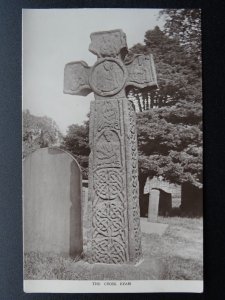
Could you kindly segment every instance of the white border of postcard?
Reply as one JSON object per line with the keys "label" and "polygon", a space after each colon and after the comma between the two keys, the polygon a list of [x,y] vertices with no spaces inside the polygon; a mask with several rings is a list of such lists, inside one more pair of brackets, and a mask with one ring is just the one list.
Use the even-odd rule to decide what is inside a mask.
{"label": "white border of postcard", "polygon": [[84,280],[75,280],[77,281],[69,280],[24,280],[24,292],[29,293],[159,293],[171,292],[202,293],[203,291],[203,281],[199,280],[137,280],[125,281],[113,280],[109,281],[99,280],[94,281]]}

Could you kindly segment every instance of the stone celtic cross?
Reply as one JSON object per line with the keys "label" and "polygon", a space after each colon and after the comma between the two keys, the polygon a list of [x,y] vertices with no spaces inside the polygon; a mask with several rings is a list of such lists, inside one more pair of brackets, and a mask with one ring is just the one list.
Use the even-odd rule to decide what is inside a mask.
{"label": "stone celtic cross", "polygon": [[156,75],[152,55],[136,55],[128,62],[124,61],[127,51],[126,36],[121,29],[92,33],[89,50],[97,56],[97,61],[92,68],[82,61],[68,63],[65,67],[64,74],[64,93],[76,95],[86,95],[93,91],[96,99],[91,102],[89,140],[91,152],[89,158],[89,182],[88,215],[89,224],[88,239],[88,253],[90,262],[109,263],[119,264],[129,262],[136,262],[142,257],[140,222],[138,176],[138,160],[136,126],[135,114],[132,104],[126,97],[125,88],[129,86],[140,88],[157,87]]}

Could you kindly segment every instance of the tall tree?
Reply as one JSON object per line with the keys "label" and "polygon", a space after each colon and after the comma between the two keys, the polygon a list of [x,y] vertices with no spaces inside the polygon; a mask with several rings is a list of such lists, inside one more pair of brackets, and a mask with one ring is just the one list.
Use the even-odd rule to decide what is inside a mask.
{"label": "tall tree", "polygon": [[30,153],[37,149],[54,145],[59,145],[62,141],[62,135],[58,127],[58,126],[54,120],[46,116],[41,117],[30,114],[30,110],[24,110],[23,113],[23,157],[27,156]]}
{"label": "tall tree", "polygon": [[[172,182],[179,183],[188,182],[198,187],[202,186],[202,115],[201,62],[200,58],[201,48],[199,43],[200,24],[200,19],[196,21],[194,25],[190,22],[186,20],[183,27],[180,26],[180,20],[184,20],[185,16],[193,17],[194,13],[188,12],[181,10],[174,10],[171,13],[165,10],[160,14],[166,17],[165,31],[156,26],[153,30],[146,31],[144,45],[138,44],[130,49],[129,57],[135,54],[143,53],[145,54],[152,53],[154,57],[158,80],[159,89],[151,91],[145,90],[138,91],[134,90],[127,91],[129,96],[133,98],[139,111],[137,115],[139,159],[139,173],[140,191],[142,194],[146,178],[161,175],[166,179]],[[189,28],[188,33],[190,38],[194,35],[193,40],[188,42],[188,38],[185,34],[178,39],[180,30],[184,30],[185,26]],[[198,50],[189,50],[192,42]],[[198,12],[195,13],[196,19],[200,18]],[[171,28],[177,26],[175,31]]]}
{"label": "tall tree", "polygon": [[179,44],[183,46],[185,50],[188,55],[197,57],[198,60],[201,61],[201,9],[165,9],[160,12],[160,17],[165,19],[164,32],[170,37],[179,41]]}
{"label": "tall tree", "polygon": [[168,181],[178,183],[188,182],[198,187],[202,186],[202,142],[201,113],[201,105],[198,103],[192,105],[192,109],[189,109],[189,104],[185,107],[184,103],[181,105],[154,109],[137,114],[138,145],[139,153],[139,168],[141,193],[143,193],[143,186],[147,177],[161,176]]}

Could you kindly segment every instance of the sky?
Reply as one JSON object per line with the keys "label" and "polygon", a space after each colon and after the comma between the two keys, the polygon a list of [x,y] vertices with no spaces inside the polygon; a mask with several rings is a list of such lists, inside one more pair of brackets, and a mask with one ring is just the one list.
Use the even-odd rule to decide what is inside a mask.
{"label": "sky", "polygon": [[132,47],[135,43],[144,43],[144,35],[147,30],[152,29],[157,25],[162,28],[163,24],[163,20],[157,20],[159,9],[23,9],[23,47],[22,51],[23,57],[23,109],[29,109],[31,114],[38,116],[47,116],[53,119],[58,125],[64,135],[69,125],[74,124],[82,124],[87,118],[90,106],[90,101],[94,100],[93,92],[86,97],[66,94],[63,93],[63,88],[64,66],[69,62],[83,60],[91,67],[97,60],[95,55],[88,51],[90,40],[90,36],[91,32],[117,29],[121,29],[126,33],[128,48]]}

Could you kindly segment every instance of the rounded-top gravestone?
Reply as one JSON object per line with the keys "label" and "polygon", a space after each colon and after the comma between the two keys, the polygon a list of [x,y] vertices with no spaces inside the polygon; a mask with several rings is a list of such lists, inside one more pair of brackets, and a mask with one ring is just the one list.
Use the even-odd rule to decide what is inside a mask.
{"label": "rounded-top gravestone", "polygon": [[81,209],[82,181],[80,168],[76,160],[69,153],[57,148],[43,148],[35,151],[26,158],[23,163],[23,198],[24,220],[24,251],[27,252],[33,251],[38,252],[51,252],[74,256],[81,254],[82,250],[82,222]]}

